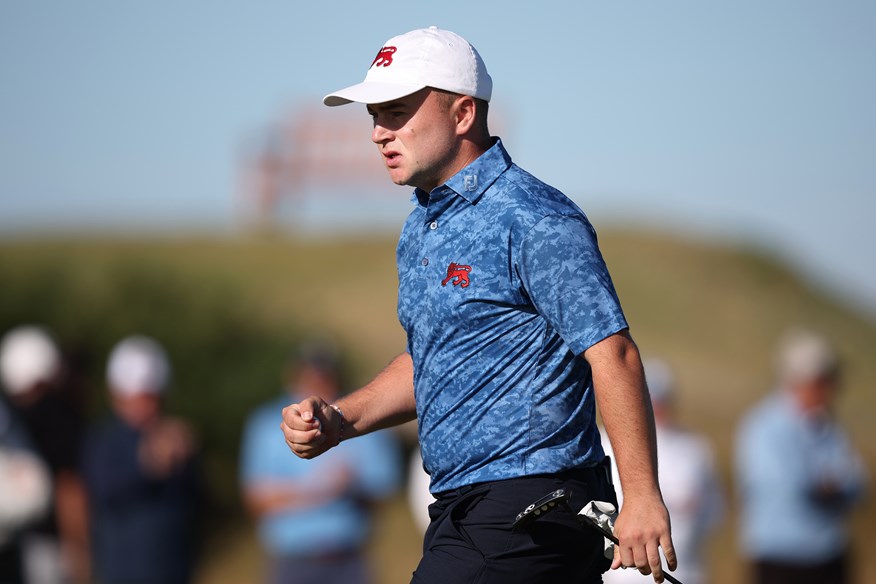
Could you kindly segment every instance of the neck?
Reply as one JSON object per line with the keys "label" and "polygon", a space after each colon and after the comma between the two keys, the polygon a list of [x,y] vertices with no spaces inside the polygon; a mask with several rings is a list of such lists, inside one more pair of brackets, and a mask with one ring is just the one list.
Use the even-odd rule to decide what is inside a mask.
{"label": "neck", "polygon": [[482,143],[466,140],[461,147],[459,159],[462,163],[457,170],[457,172],[468,166],[488,150],[491,144],[487,145]]}

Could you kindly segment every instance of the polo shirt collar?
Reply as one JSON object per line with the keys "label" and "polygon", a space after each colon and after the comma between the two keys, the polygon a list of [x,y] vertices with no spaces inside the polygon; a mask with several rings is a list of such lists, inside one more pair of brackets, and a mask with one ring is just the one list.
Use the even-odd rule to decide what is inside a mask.
{"label": "polo shirt collar", "polygon": [[512,164],[511,158],[505,149],[500,138],[494,138],[493,146],[447,181],[444,185],[436,188],[432,193],[432,197],[418,188],[414,193],[414,199],[422,204],[440,193],[446,193],[450,190],[459,195],[473,205],[483,194]]}

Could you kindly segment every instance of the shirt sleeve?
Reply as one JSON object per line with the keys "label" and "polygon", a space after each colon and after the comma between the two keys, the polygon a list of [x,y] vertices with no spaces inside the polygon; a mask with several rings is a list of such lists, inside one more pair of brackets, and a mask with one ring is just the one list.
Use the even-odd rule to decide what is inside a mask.
{"label": "shirt sleeve", "polygon": [[536,309],[562,337],[575,354],[580,354],[591,346],[607,337],[628,327],[612,281],[598,246],[594,229],[584,216],[572,215],[550,215],[539,221],[522,240],[517,270],[526,292]]}

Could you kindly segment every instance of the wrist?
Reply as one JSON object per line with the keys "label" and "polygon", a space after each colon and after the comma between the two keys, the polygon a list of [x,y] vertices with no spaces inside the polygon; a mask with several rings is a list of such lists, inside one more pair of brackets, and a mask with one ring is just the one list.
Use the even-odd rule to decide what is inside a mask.
{"label": "wrist", "polygon": [[340,407],[334,404],[329,404],[330,407],[335,411],[338,416],[339,420],[338,443],[339,444],[344,440],[345,436],[345,431],[348,425],[345,417]]}

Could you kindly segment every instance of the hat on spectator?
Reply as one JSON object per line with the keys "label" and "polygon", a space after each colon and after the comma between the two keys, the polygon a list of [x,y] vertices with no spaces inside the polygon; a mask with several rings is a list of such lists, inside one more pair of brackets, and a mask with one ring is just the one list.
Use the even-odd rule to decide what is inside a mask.
{"label": "hat on spectator", "polygon": [[61,368],[61,358],[58,348],[47,330],[39,326],[25,325],[11,330],[4,336],[0,350],[0,373],[4,387],[9,395],[17,395],[24,394],[39,383],[48,383],[57,377]]}
{"label": "hat on spectator", "polygon": [[428,87],[444,90],[489,101],[492,93],[492,80],[480,55],[470,43],[455,33],[433,26],[428,28],[415,30],[389,39],[374,58],[363,82],[340,90],[326,96],[323,101],[326,106],[338,106],[353,102],[375,104],[396,100]]}
{"label": "hat on spectator", "polygon": [[675,382],[674,375],[671,368],[666,361],[656,358],[647,358],[643,360],[646,382],[648,387],[652,402],[662,403],[669,400],[674,392]]}
{"label": "hat on spectator", "polygon": [[835,374],[839,367],[839,358],[832,344],[824,337],[812,331],[803,329],[794,329],[787,332],[783,337],[779,345],[777,364],[779,376],[785,383],[792,383],[815,380],[820,377]]}
{"label": "hat on spectator", "polygon": [[126,338],[116,345],[110,355],[107,368],[107,378],[111,391],[120,395],[157,394],[164,391],[169,380],[170,368],[167,356],[161,345],[149,336],[135,335]]}

